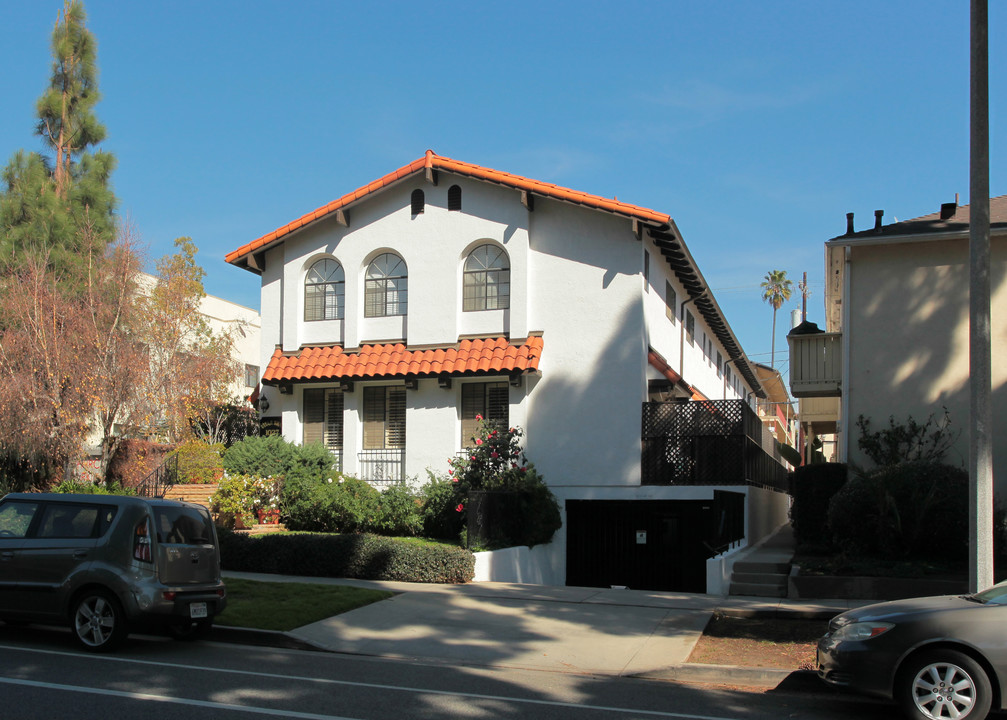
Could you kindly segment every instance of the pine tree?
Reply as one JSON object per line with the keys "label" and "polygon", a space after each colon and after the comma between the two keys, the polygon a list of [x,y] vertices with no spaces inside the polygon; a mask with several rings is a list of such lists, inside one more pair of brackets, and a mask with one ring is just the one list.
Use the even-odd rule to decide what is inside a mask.
{"label": "pine tree", "polygon": [[[86,26],[86,14],[81,0],[67,0],[53,30],[51,45],[53,57],[52,73],[49,86],[38,101],[36,134],[42,138],[52,155],[16,151],[2,174],[4,191],[0,198],[0,265],[9,271],[24,267],[28,255],[48,257],[51,264],[69,270],[79,267],[88,250],[102,250],[114,237],[116,200],[110,185],[110,177],[115,165],[115,156],[95,148],[105,137],[105,129],[94,114],[94,107],[100,98],[97,86],[96,41]],[[99,247],[84,247],[92,242]]]}

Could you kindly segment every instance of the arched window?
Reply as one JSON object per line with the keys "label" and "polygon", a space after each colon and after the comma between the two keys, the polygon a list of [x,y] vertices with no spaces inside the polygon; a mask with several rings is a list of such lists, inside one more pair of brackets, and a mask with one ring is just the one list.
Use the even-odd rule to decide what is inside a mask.
{"label": "arched window", "polygon": [[423,190],[417,189],[411,193],[411,212],[414,216],[423,213],[425,208],[425,196]]}
{"label": "arched window", "polygon": [[463,311],[472,311],[509,308],[509,263],[507,255],[503,249],[491,244],[485,244],[474,249],[465,260],[463,284]]}
{"label": "arched window", "polygon": [[448,191],[448,211],[460,211],[462,206],[462,191],[459,185],[452,185]]}
{"label": "arched window", "polygon": [[311,321],[340,319],[344,317],[345,293],[344,271],[340,263],[335,259],[325,258],[314,263],[310,268],[305,279],[304,320]]}
{"label": "arched window", "polygon": [[395,254],[385,253],[375,258],[368,266],[365,279],[365,317],[401,316],[407,314],[407,268],[405,262]]}

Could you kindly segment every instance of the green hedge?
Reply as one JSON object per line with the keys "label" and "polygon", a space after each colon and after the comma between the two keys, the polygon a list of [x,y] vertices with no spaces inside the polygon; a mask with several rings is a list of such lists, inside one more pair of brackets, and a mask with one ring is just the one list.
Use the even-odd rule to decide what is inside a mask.
{"label": "green hedge", "polygon": [[269,534],[256,537],[219,529],[222,568],[226,570],[321,577],[333,577],[429,583],[466,583],[474,577],[475,559],[471,552],[462,548],[439,544],[390,538],[367,534]]}

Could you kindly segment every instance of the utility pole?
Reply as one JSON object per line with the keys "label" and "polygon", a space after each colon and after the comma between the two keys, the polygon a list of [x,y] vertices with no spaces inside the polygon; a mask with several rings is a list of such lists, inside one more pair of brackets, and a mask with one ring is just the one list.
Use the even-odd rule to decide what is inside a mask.
{"label": "utility pole", "polygon": [[807,321],[807,300],[811,293],[808,287],[807,278],[807,273],[806,270],[803,274],[803,280],[797,285],[802,295],[802,314],[801,318],[803,322]]}
{"label": "utility pole", "polygon": [[969,524],[970,536],[969,581],[971,592],[979,591],[993,584],[992,512],[993,500],[992,457],[990,263],[988,46],[988,0],[971,0],[970,45],[971,52],[970,95],[970,392],[970,472]]}

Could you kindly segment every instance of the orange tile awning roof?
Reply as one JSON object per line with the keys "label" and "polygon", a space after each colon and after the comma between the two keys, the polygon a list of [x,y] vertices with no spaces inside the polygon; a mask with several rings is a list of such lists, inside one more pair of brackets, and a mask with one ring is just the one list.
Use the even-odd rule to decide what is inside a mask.
{"label": "orange tile awning roof", "polygon": [[440,156],[428,150],[424,156],[273,231],[241,247],[225,256],[227,263],[241,265],[251,254],[275,244],[291,233],[313,222],[347,207],[359,200],[416,173],[432,170],[439,170],[511,187],[541,196],[572,203],[617,214],[666,227],[671,220],[669,215],[614,199],[606,198],[527,178]]}
{"label": "orange tile awning roof", "polygon": [[542,336],[531,336],[518,345],[503,337],[484,339],[466,339],[451,347],[410,350],[402,343],[365,345],[353,352],[347,352],[340,346],[306,347],[292,355],[283,353],[279,348],[275,351],[263,376],[263,383],[274,385],[283,382],[298,382],[349,379],[357,380],[403,378],[407,376],[426,377],[445,375],[473,375],[537,371],[544,344]]}

